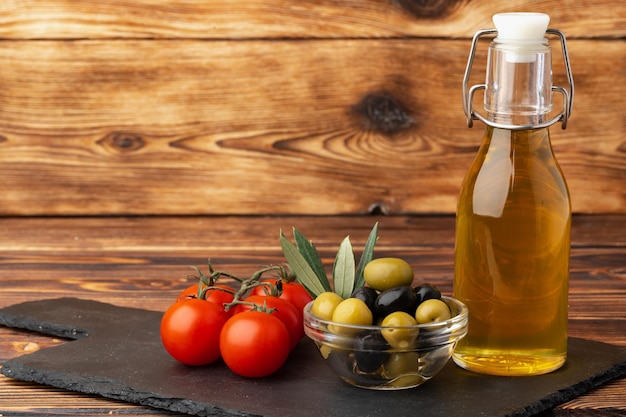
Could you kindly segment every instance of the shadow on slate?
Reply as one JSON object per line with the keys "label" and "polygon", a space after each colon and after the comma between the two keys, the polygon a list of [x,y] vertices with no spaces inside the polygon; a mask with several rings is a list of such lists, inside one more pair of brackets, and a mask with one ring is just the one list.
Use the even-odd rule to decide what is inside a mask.
{"label": "shadow on slate", "polygon": [[296,409],[299,416],[412,416],[417,412],[424,416],[478,415],[487,416],[530,416],[565,402],[609,380],[626,373],[626,348],[577,338],[570,338],[568,362],[558,371],[538,377],[500,377],[480,375],[465,371],[450,362],[436,377],[418,388],[399,391],[373,391],[353,387],[343,382],[323,363],[313,343],[304,338],[290,356],[284,367],[271,377],[259,379],[245,379],[233,374],[221,361],[205,367],[194,368],[179,364],[166,353],[160,342],[159,326],[162,313],[72,298],[61,298],[17,304],[0,310],[0,324],[76,340],[6,361],[0,371],[8,377],[168,410],[175,412],[201,416],[257,416],[280,417],[293,416]]}

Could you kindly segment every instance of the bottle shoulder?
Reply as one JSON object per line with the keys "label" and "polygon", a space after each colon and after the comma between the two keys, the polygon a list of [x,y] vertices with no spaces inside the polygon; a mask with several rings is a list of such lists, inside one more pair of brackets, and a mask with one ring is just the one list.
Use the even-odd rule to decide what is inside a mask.
{"label": "bottle shoulder", "polygon": [[506,134],[496,131],[494,135],[486,135],[475,159],[466,175],[461,187],[459,206],[464,206],[474,213],[490,215],[498,215],[508,210],[517,210],[521,207],[527,210],[544,207],[565,213],[571,210],[569,192],[565,178],[549,144],[549,134],[539,132]]}

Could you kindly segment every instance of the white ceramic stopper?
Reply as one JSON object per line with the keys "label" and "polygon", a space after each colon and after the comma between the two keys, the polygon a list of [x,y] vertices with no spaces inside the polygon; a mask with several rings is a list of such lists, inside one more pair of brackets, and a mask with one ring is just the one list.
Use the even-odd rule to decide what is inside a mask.
{"label": "white ceramic stopper", "polygon": [[504,43],[508,40],[515,41],[531,41],[535,40],[540,41],[544,38],[550,19],[549,15],[541,13],[503,13],[495,14],[492,18],[498,32],[498,39]]}
{"label": "white ceramic stopper", "polygon": [[518,12],[516,13],[505,13],[495,14],[492,18],[497,30],[497,36],[496,41],[502,44],[509,44],[514,51],[511,51],[506,54],[506,61],[514,63],[531,62],[535,60],[534,54],[529,53],[532,46],[539,44],[543,42],[550,18],[547,14],[541,13],[532,13]]}

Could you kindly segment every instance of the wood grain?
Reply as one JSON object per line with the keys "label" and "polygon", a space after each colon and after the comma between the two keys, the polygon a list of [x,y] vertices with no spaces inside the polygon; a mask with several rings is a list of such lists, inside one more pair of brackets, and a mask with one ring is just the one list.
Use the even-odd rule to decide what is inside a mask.
{"label": "wood grain", "polygon": [[[278,240],[279,229],[288,232],[295,226],[315,243],[328,270],[341,240],[349,234],[358,255],[374,222],[379,222],[379,241],[376,248],[376,256],[401,256],[408,260],[416,272],[416,279],[432,282],[449,294],[452,288],[454,237],[454,216],[192,216],[175,217],[0,218],[0,307],[31,300],[69,296],[108,302],[116,305],[164,311],[178,291],[193,282],[187,275],[194,272],[187,266],[194,265],[204,269],[209,256],[217,268],[244,276],[267,264],[284,262]],[[577,215],[573,219],[569,335],[626,346],[626,285],[626,234],[626,215]],[[3,377],[0,381],[0,413],[6,414],[100,415],[106,413],[145,416],[163,415],[159,411],[14,381]],[[601,416],[623,415],[626,411],[626,378],[621,378],[559,407],[548,415]],[[43,348],[55,346],[68,341],[0,327],[0,362]]]}
{"label": "wood grain", "polygon": [[[363,244],[374,221],[380,221],[381,233],[377,254],[406,257],[419,275],[451,292],[455,208],[458,188],[482,137],[482,125],[467,130],[461,106],[461,83],[472,34],[491,25],[492,13],[525,10],[550,13],[552,25],[566,33],[576,85],[575,109],[567,130],[552,129],[553,147],[569,182],[575,216],[572,237],[570,334],[626,346],[625,273],[626,154],[625,127],[626,9],[620,0],[513,0],[503,3],[490,0],[334,0],[272,1],[109,0],[80,2],[72,0],[3,1],[0,17],[0,306],[36,299],[70,295],[128,306],[164,311],[177,291],[189,284],[189,265],[203,266],[208,256],[222,268],[245,275],[270,262],[282,262],[277,232],[296,226],[314,240],[329,267],[341,238],[350,233],[356,247]],[[0,415],[171,415],[154,410],[0,378]],[[626,379],[622,378],[556,409],[551,415],[625,415]],[[0,361],[67,341],[0,327]],[[484,82],[484,44],[473,72],[472,84]],[[554,84],[564,86],[563,65],[555,47]],[[388,213],[392,216],[361,216],[365,213]]]}
{"label": "wood grain", "polygon": [[[467,130],[461,106],[461,82],[468,48],[468,41],[432,39],[381,40],[219,41],[176,40],[94,41],[14,41],[0,44],[0,135],[1,215],[224,214],[330,214],[363,213],[374,210],[392,213],[454,213],[458,189],[482,136],[482,126]],[[614,82],[623,77],[626,55],[623,42],[579,40],[570,42],[571,63],[577,74],[576,105],[567,131],[553,128],[553,144],[570,186],[574,212],[626,212],[626,159],[622,105],[626,84]],[[555,84],[564,85],[563,68],[555,61]],[[474,74],[478,83],[485,66],[478,64]]]}
{"label": "wood grain", "polygon": [[620,0],[581,0],[574,2],[566,0],[510,0],[505,3],[489,0],[433,0],[429,1],[407,0],[346,0],[339,2],[331,0],[306,0],[297,2],[268,0],[248,1],[213,0],[209,2],[198,2],[186,0],[108,0],[76,3],[72,0],[39,0],[30,2],[20,1],[7,2],[2,9],[0,37],[11,39],[182,38],[225,39],[276,38],[357,38],[418,36],[423,37],[471,37],[477,30],[492,26],[491,17],[494,13],[512,11],[536,11],[550,14],[554,26],[563,30],[571,37],[621,38],[626,34],[626,11]]}

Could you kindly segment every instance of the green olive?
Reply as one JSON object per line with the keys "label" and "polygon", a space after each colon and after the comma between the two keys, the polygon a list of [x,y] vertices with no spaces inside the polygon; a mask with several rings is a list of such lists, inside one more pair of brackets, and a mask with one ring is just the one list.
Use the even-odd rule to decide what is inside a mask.
{"label": "green olive", "polygon": [[[350,325],[371,325],[373,321],[373,315],[363,300],[355,298],[347,298],[339,303],[336,307],[332,315],[332,321],[338,323]],[[361,331],[360,329],[352,329],[339,325],[331,325],[328,329],[335,333],[357,333]]]}
{"label": "green olive", "polygon": [[399,387],[405,387],[417,385],[423,382],[423,379],[419,373],[419,356],[417,352],[402,352],[398,353],[392,353],[384,366],[384,377],[393,380],[388,385]]}
{"label": "green olive", "polygon": [[381,323],[381,326],[386,327],[381,330],[382,335],[390,346],[397,349],[406,349],[411,347],[414,343],[418,335],[419,331],[417,328],[411,328],[417,324],[417,323],[413,316],[405,312],[399,311],[392,313],[385,317]]}
{"label": "green olive", "polygon": [[445,321],[451,318],[451,312],[449,307],[444,301],[437,299],[430,299],[423,302],[417,307],[415,315],[416,321],[420,324]]}
{"label": "green olive", "polygon": [[311,307],[311,313],[315,316],[324,320],[332,320],[332,316],[335,309],[343,300],[339,294],[332,292],[323,292],[316,297],[312,306]]}
{"label": "green olive", "polygon": [[330,355],[333,350],[332,346],[328,344],[324,343],[318,343],[319,352],[324,359],[327,359]]}
{"label": "green olive", "polygon": [[405,260],[398,258],[379,258],[371,261],[364,267],[364,279],[368,286],[379,291],[384,291],[391,288],[399,286],[411,285],[414,275],[412,268]]}

